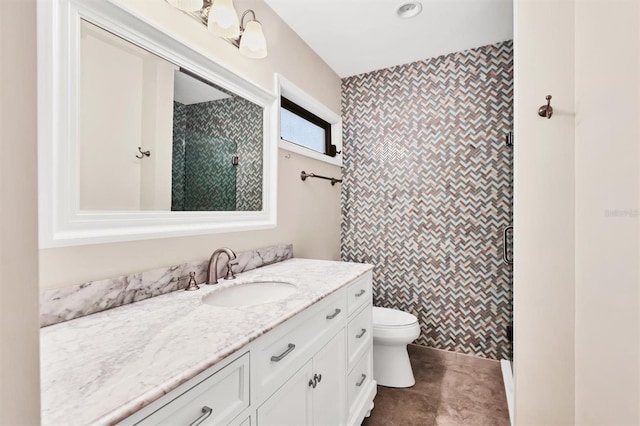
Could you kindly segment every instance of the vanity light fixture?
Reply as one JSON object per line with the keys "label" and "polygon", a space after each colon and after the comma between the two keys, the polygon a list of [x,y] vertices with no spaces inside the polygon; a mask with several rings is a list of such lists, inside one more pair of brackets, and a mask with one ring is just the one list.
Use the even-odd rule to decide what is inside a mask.
{"label": "vanity light fixture", "polygon": [[[242,54],[248,57],[258,59],[266,57],[267,53],[267,49],[266,40],[263,33],[261,23],[255,19],[255,14],[253,10],[248,10],[243,13],[241,20],[240,29],[241,34],[239,40],[239,49]],[[244,19],[250,12],[253,16],[253,19],[249,21],[244,26]]]}
{"label": "vanity light fixture", "polygon": [[194,12],[200,10],[203,6],[203,0],[167,0],[168,3],[177,8],[183,11],[188,12]]}
{"label": "vanity light fixture", "polygon": [[[250,9],[245,11],[239,20],[232,0],[165,0],[171,5],[181,10],[202,23],[214,34],[226,40],[238,48],[241,54],[250,58],[259,59],[267,56],[267,45],[261,24],[256,18],[255,12]],[[251,14],[246,23],[245,18]]]}
{"label": "vanity light fixture", "polygon": [[215,0],[209,10],[207,27],[210,31],[217,36],[229,39],[237,39],[240,35],[240,25],[236,11],[232,0]]}

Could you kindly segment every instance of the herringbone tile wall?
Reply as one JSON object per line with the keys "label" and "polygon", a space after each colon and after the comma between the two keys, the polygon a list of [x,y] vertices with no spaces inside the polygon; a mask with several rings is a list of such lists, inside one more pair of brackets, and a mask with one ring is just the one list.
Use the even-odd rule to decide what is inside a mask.
{"label": "herringbone tile wall", "polygon": [[[201,211],[257,211],[262,209],[262,136],[263,127],[262,118],[263,112],[260,106],[237,96],[224,99],[187,105],[174,102],[174,124],[172,182],[172,210]],[[232,156],[237,156],[240,162],[235,167],[232,163]]]}
{"label": "herringbone tile wall", "polygon": [[187,118],[186,113],[186,105],[178,102],[174,101],[173,116],[173,120],[172,165],[172,198],[171,211],[185,211],[184,203],[185,189],[185,144],[186,122]]}
{"label": "herringbone tile wall", "polygon": [[233,131],[235,122],[229,118],[235,109],[235,98],[228,98],[219,100],[186,105],[187,117],[187,125],[185,135],[185,211],[235,211],[236,199],[236,170],[232,162],[232,156],[236,154],[238,141],[233,133],[229,132],[228,125]]}
{"label": "herringbone tile wall", "polygon": [[512,149],[505,145],[504,138],[513,126],[513,43],[509,41],[497,44],[345,78],[342,82],[343,152],[344,168],[342,191],[342,258],[346,261],[366,261],[374,264],[374,301],[376,305],[400,309],[413,313],[419,318],[421,329],[418,344],[496,359],[511,357],[512,349],[505,330],[512,320],[512,269],[502,261],[502,229],[512,223]]}

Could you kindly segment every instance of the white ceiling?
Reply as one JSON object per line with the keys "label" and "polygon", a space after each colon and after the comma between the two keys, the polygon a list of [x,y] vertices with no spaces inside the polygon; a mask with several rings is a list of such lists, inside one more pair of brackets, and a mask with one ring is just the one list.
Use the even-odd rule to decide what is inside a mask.
{"label": "white ceiling", "polygon": [[193,77],[178,70],[174,71],[174,100],[183,104],[187,105],[229,98],[229,95]]}
{"label": "white ceiling", "polygon": [[396,8],[406,1],[399,0],[264,0],[340,77],[349,76],[447,54],[511,39],[513,32],[513,12],[512,0],[421,0],[423,7],[422,13],[412,19],[401,19],[396,16]]}

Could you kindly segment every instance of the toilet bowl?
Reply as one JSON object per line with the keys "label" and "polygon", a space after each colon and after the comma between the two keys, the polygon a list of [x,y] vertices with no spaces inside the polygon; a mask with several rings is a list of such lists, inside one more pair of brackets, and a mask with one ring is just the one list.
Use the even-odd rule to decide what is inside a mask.
{"label": "toilet bowl", "polygon": [[397,388],[411,387],[416,384],[407,351],[407,345],[417,338],[420,334],[420,328],[417,318],[413,315],[399,310],[377,307],[373,307],[373,348],[374,378],[378,385]]}

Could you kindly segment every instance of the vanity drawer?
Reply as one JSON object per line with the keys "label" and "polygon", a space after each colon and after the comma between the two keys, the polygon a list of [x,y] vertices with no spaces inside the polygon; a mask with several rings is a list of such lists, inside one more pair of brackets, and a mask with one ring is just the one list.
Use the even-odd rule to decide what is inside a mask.
{"label": "vanity drawer", "polygon": [[288,379],[290,371],[295,371],[312,356],[312,352],[320,349],[315,347],[324,336],[340,327],[344,327],[346,320],[346,301],[344,292],[339,292],[319,302],[317,307],[310,313],[304,313],[294,322],[298,324],[294,328],[281,330],[273,334],[268,334],[263,337],[265,344],[258,347],[254,352],[256,359],[256,367],[260,373],[258,380],[258,396],[269,394]]}
{"label": "vanity drawer", "polygon": [[372,351],[370,348],[358,361],[355,367],[348,376],[347,383],[347,392],[349,412],[349,418],[352,418],[354,411],[358,406],[361,398],[366,396],[371,385],[371,381],[373,380],[372,361]]}
{"label": "vanity drawer", "polygon": [[178,424],[187,425],[200,418],[206,418],[201,425],[227,424],[249,406],[249,352],[189,389],[136,424],[141,425],[174,425]]}
{"label": "vanity drawer", "polygon": [[344,291],[343,291],[331,296],[324,305],[320,308],[319,317],[321,324],[322,322],[321,329],[324,331],[335,324],[346,321],[347,313],[347,302]]}
{"label": "vanity drawer", "polygon": [[349,286],[347,290],[348,300],[348,314],[350,315],[357,311],[362,306],[367,303],[371,303],[372,299],[371,286],[371,273],[367,273],[366,275],[360,278]]}
{"label": "vanity drawer", "polygon": [[368,305],[349,322],[347,328],[348,368],[349,372],[365,351],[370,348],[372,344],[371,341],[373,333],[372,326],[372,309],[371,305]]}

